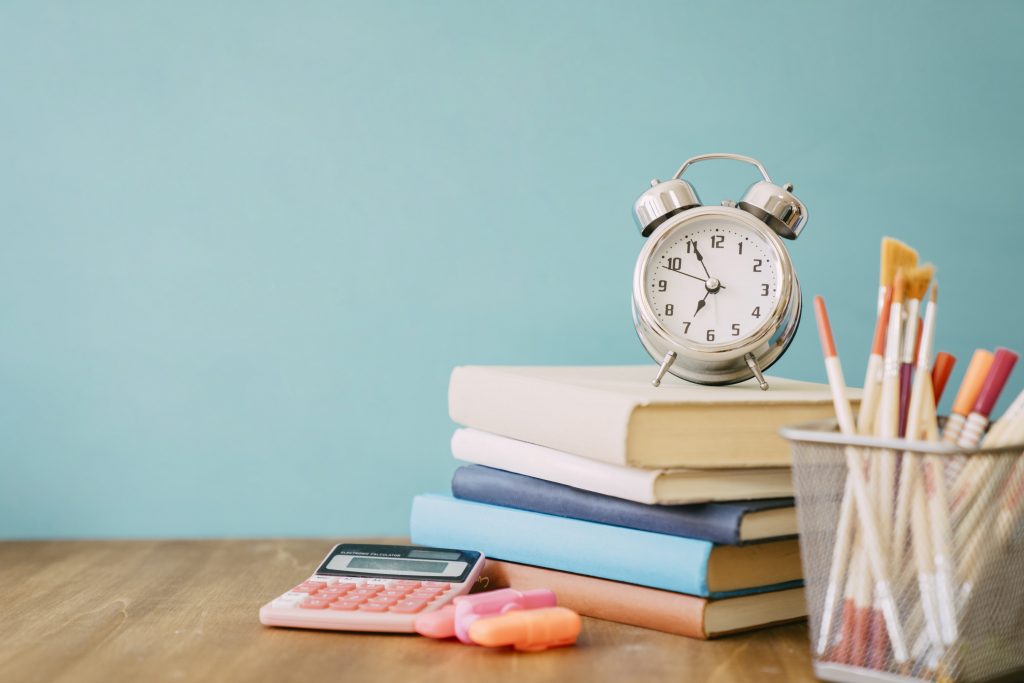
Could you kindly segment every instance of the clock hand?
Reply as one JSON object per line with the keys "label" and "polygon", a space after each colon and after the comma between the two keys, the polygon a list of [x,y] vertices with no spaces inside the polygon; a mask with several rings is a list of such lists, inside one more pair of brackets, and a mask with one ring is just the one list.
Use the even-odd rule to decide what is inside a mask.
{"label": "clock hand", "polygon": [[697,258],[700,263],[706,274],[707,279],[711,279],[711,277],[706,266],[702,255],[697,247],[695,240],[694,242],[694,251]]}
{"label": "clock hand", "polygon": [[706,282],[706,278],[703,278],[686,273],[679,270],[676,270],[666,267],[666,270],[698,280],[702,282]]}
{"label": "clock hand", "polygon": [[[698,280],[702,282],[707,286],[707,279],[677,270],[665,267],[665,269],[675,273],[689,277]],[[727,288],[723,285],[719,284],[715,289],[715,291]]]}
{"label": "clock hand", "polygon": [[705,307],[707,298],[711,294],[711,290],[707,291],[702,299],[698,301],[696,310],[694,314],[694,317]]}

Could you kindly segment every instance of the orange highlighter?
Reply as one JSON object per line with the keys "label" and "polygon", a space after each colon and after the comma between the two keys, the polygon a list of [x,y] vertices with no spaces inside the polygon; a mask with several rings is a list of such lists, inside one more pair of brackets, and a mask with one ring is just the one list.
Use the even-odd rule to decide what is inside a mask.
{"label": "orange highlighter", "polygon": [[540,651],[548,648],[574,644],[581,629],[581,619],[577,613],[564,607],[550,607],[530,610],[514,610],[500,616],[478,619],[469,626],[469,638],[477,644],[486,647],[512,646],[519,651]]}

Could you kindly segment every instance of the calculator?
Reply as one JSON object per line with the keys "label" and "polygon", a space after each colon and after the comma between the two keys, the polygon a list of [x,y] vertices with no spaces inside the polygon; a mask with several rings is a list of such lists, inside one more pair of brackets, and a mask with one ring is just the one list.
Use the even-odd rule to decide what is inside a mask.
{"label": "calculator", "polygon": [[259,612],[260,622],[269,626],[338,630],[400,632],[413,632],[417,615],[434,611],[451,602],[455,597],[469,592],[477,580],[486,558],[479,552],[454,549],[409,546],[344,543],[333,547],[312,576],[262,607]]}

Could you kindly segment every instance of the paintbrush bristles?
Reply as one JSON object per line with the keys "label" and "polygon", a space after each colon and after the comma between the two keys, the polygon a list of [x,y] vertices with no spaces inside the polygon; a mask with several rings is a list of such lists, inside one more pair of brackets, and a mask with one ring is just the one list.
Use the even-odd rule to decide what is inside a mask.
{"label": "paintbrush bristles", "polygon": [[905,299],[912,299],[921,300],[924,296],[928,289],[928,286],[934,274],[934,267],[930,263],[925,265],[909,269],[906,273],[906,280]]}
{"label": "paintbrush bristles", "polygon": [[889,287],[893,285],[897,273],[902,269],[907,269],[915,267],[918,261],[918,254],[914,249],[902,242],[890,237],[884,237],[881,244],[880,275],[880,286]]}
{"label": "paintbrush bristles", "polygon": [[898,269],[893,282],[893,289],[892,304],[902,304],[905,296],[906,278],[903,269]]}

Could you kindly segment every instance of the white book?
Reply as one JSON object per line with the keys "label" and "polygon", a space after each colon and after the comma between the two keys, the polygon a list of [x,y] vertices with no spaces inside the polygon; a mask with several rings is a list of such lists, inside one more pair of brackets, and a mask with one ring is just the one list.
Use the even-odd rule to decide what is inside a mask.
{"label": "white book", "polygon": [[648,504],[680,504],[794,496],[789,468],[699,469],[640,469],[600,462],[541,446],[473,429],[463,428],[454,433],[451,444],[453,456],[458,460],[512,472],[606,495]]}
{"label": "white book", "polygon": [[[463,366],[454,369],[449,386],[449,413],[455,423],[612,464],[657,468],[777,467],[791,464],[789,446],[777,431],[784,426],[834,416],[828,385],[769,377],[770,390],[762,392],[754,381],[726,386],[701,386],[668,376],[657,389],[650,384],[656,370],[654,364],[638,366],[549,367]],[[860,392],[849,392],[856,399]]]}

